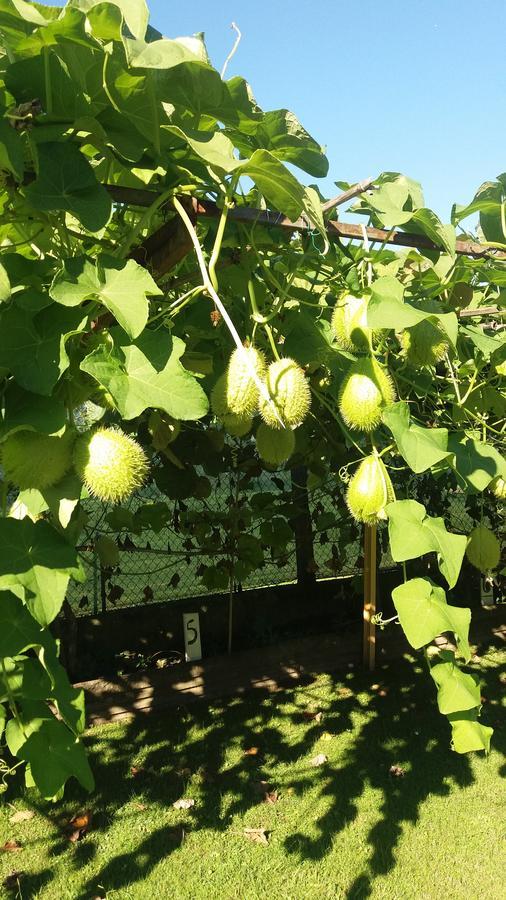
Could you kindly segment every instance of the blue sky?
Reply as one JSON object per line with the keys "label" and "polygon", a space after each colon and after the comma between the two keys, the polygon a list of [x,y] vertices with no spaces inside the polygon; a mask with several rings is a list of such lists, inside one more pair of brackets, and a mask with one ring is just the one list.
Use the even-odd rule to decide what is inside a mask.
{"label": "blue sky", "polygon": [[385,170],[399,171],[422,182],[426,203],[448,222],[452,202],[468,203],[479,185],[506,170],[506,1],[498,0],[315,0],[311,3],[292,0],[190,0],[176,4],[161,0],[150,0],[151,24],[170,38],[204,31],[213,64],[220,69],[234,41],[230,23],[236,21],[242,32],[241,44],[227,71],[227,77],[240,73],[251,83],[258,103],[265,109],[289,107],[318,141],[326,146],[330,164],[330,177],[320,186],[329,197],[336,192],[332,180],[357,181]]}

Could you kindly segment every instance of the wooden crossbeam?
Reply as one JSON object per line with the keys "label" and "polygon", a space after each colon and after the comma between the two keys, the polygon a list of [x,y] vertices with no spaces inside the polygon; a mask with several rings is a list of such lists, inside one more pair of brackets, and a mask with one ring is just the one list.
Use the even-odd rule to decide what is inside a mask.
{"label": "wooden crossbeam", "polygon": [[[384,229],[337,221],[329,221],[325,227],[330,241],[338,241],[344,238],[363,241],[365,233],[369,241],[396,246],[410,247],[440,252],[444,249],[432,241],[425,235]],[[278,228],[288,232],[297,231],[301,233],[313,231],[313,225],[304,216],[293,221],[279,212],[245,207],[237,207],[230,210],[229,220]],[[111,197],[117,202],[145,208],[155,202],[159,194],[150,190],[112,186],[106,187]],[[455,253],[476,258],[487,258],[501,260],[506,260],[506,251],[484,245],[477,242],[457,240]],[[212,200],[192,198],[193,209],[198,217],[218,217],[221,211]],[[350,190],[339,197],[349,199]],[[337,198],[332,201],[334,207],[338,205]]]}

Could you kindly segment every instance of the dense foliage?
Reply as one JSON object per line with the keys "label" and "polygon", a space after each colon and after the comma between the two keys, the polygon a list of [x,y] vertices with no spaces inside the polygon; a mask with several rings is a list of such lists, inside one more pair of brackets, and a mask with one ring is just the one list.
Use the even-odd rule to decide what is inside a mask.
{"label": "dense foliage", "polygon": [[[405,580],[393,596],[400,623],[412,647],[425,648],[441,712],[449,717],[455,751],[488,749],[491,730],[479,723],[480,693],[477,680],[456,663],[469,661],[469,610],[448,605],[443,585],[455,586],[468,541],[422,504],[392,489],[399,470],[430,474],[450,491],[505,493],[506,463],[499,451],[504,431],[504,376],[506,341],[494,318],[480,318],[480,307],[501,305],[506,263],[494,250],[505,244],[506,175],[481,187],[469,207],[454,207],[450,226],[425,207],[420,185],[396,173],[384,173],[356,201],[355,210],[376,226],[424,235],[440,249],[397,250],[327,239],[327,220],[337,217],[334,207],[324,212],[318,188],[304,186],[292,172],[294,166],[315,178],[326,176],[328,165],[321,148],[288,110],[261,111],[243,78],[223,79],[211,65],[201,36],[168,41],[148,26],[144,0],[71,0],[63,9],[15,0],[1,0],[0,168],[1,172],[0,361],[3,516],[0,520],[0,708],[7,751],[26,764],[26,778],[48,797],[58,796],[71,774],[89,789],[93,779],[79,737],[84,721],[83,696],[68,683],[49,626],[62,606],[70,578],[83,578],[77,547],[86,520],[79,501],[91,490],[103,500],[121,498],[144,477],[145,456],[135,443],[132,457],[118,447],[118,465],[110,466],[109,444],[122,439],[114,429],[93,442],[87,432],[98,425],[122,429],[150,457],[150,474],[168,502],[141,509],[139,528],[169,516],[174,499],[207,496],[210,475],[233,468],[244,484],[264,467],[306,465],[312,485],[338,478],[348,483],[348,504],[357,521],[387,522],[392,557],[405,566]],[[231,543],[224,547],[219,523],[205,516],[185,521],[191,545],[215,560],[200,573],[212,589],[259,566],[267,547],[278,548],[290,538],[289,516],[261,497],[251,501],[266,516],[261,540],[241,532],[251,510],[232,508]],[[473,212],[480,215],[480,238],[490,248],[480,256],[456,255],[456,226]],[[406,574],[406,563],[427,553],[436,553],[440,583]],[[299,232],[257,221],[267,208],[308,224]],[[455,650],[438,651],[433,640],[445,631],[455,634]],[[98,549],[113,565],[114,544],[103,537]],[[109,518],[119,528],[129,514],[117,506]],[[214,206],[215,215],[198,216],[198,200]],[[462,308],[477,310],[476,318],[458,318]],[[258,427],[258,455],[251,434]]]}

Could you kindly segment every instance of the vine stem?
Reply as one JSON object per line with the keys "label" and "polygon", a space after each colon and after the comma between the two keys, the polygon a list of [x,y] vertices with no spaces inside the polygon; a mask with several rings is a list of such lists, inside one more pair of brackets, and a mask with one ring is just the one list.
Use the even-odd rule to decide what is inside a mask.
{"label": "vine stem", "polygon": [[235,41],[232,48],[230,52],[226,58],[221,71],[220,76],[223,79],[227,68],[229,63],[235,54],[237,50],[242,37],[242,33],[235,22],[231,22],[231,29],[235,31],[236,35]]}
{"label": "vine stem", "polygon": [[445,360],[449,370],[452,383],[457,400],[459,406],[463,405],[458,384],[452,364],[448,353],[446,351],[445,356]]}
{"label": "vine stem", "polygon": [[[173,203],[188,232],[195,250],[203,282],[203,286],[215,304],[232,337],[237,348],[244,359],[251,375],[262,397],[267,403],[271,404],[271,398],[265,384],[259,377],[250,361],[236,328],[217,292],[211,281],[206,265],[201,246],[192,222],[183,206],[177,197],[173,197]],[[272,404],[274,413],[281,425],[283,424],[274,404]]]}

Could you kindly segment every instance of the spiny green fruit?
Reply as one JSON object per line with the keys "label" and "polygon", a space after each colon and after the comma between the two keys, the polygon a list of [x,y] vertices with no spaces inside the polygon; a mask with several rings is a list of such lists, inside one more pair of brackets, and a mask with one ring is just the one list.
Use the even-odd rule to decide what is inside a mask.
{"label": "spiny green fruit", "polygon": [[372,333],[367,324],[367,315],[368,297],[359,298],[352,295],[347,295],[338,300],[332,315],[331,323],[337,342],[342,349],[350,351],[357,349],[369,349],[372,337]]}
{"label": "spiny green fruit", "polygon": [[381,458],[374,453],[361,462],[350,482],[347,490],[346,501],[353,518],[357,521],[372,525],[378,521],[386,518],[385,506],[396,498],[390,478]]}
{"label": "spiny green fruit", "polygon": [[148,462],[145,453],[136,440],[116,427],[103,427],[87,433],[77,439],[74,450],[74,468],[90,493],[101,500],[113,503],[123,501],[142,485],[148,472]]}
{"label": "spiny green fruit", "polygon": [[339,408],[342,418],[350,428],[366,431],[372,431],[380,424],[383,407],[395,401],[395,392],[389,373],[372,357],[365,357],[352,363],[346,374],[342,384],[339,396]]}
{"label": "spiny green fruit", "polygon": [[499,563],[501,550],[499,541],[492,531],[482,524],[473,529],[470,534],[466,550],[466,555],[470,563],[482,572],[485,573],[496,568]]}
{"label": "spiny green fruit", "polygon": [[253,346],[240,349],[236,348],[231,355],[227,372],[226,385],[226,398],[230,411],[238,415],[253,415],[258,406],[259,388],[252,373],[256,374],[257,378],[262,379],[265,373],[266,365],[265,359],[262,353]]}
{"label": "spiny green fruit", "polygon": [[221,421],[225,430],[232,436],[239,437],[244,437],[250,432],[253,425],[253,417],[246,415],[240,415],[233,413],[229,413],[221,418]]}
{"label": "spiny green fruit", "polygon": [[422,367],[433,366],[443,359],[449,347],[449,343],[444,331],[439,324],[427,320],[423,320],[412,327],[402,332],[400,339],[407,361],[415,367]]}
{"label": "spiny green fruit", "polygon": [[211,409],[222,424],[226,431],[233,436],[238,437],[243,437],[251,430],[253,423],[253,419],[251,415],[245,414],[239,414],[232,412],[228,404],[227,391],[227,373],[223,373],[217,380],[211,393]]}
{"label": "spiny green fruit", "polygon": [[500,476],[497,476],[490,482],[489,487],[497,498],[502,500],[506,499],[506,480]]}
{"label": "spiny green fruit", "polygon": [[30,489],[43,490],[57,484],[72,466],[72,450],[75,434],[70,431],[61,436],[50,436],[30,431],[19,431],[10,435],[3,444],[1,450],[1,458],[5,479],[15,485],[21,490]]}
{"label": "spiny green fruit", "polygon": [[256,446],[259,456],[267,463],[274,465],[279,465],[287,461],[293,453],[295,446],[295,436],[293,431],[289,429],[274,429],[262,422],[259,426],[256,433]]}
{"label": "spiny green fruit", "polygon": [[284,358],[270,364],[268,368],[265,383],[269,399],[261,396],[259,400],[260,413],[266,424],[275,429],[294,428],[301,424],[309,411],[311,400],[310,388],[302,369],[292,358]]}

